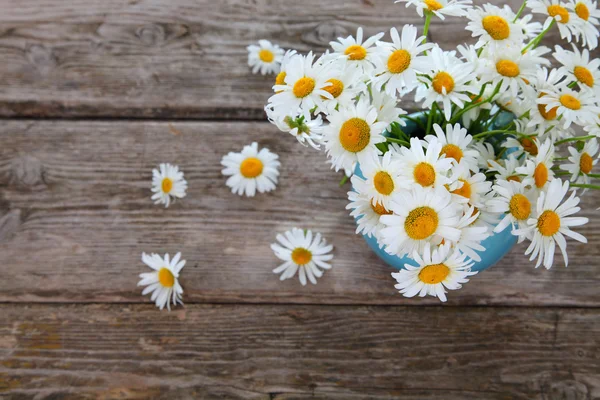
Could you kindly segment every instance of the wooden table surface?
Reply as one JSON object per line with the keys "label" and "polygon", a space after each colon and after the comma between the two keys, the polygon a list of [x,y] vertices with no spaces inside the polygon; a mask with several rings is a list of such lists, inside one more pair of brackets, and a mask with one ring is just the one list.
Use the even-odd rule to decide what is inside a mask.
{"label": "wooden table surface", "polygon": [[[323,51],[329,41],[364,26],[368,35],[407,23],[422,24],[416,13],[388,0],[101,0],[0,0],[0,399],[175,399],[208,398],[274,399],[334,398],[529,399],[600,399],[600,218],[598,194],[587,195],[582,213],[592,221],[580,230],[591,244],[569,243],[570,267],[558,263],[552,270],[537,269],[522,256],[525,246],[518,245],[499,265],[475,277],[442,306],[436,299],[406,299],[395,291],[389,269],[369,251],[344,207],[348,188],[337,186],[340,176],[329,169],[322,154],[306,149],[265,121],[262,109],[274,78],[251,74],[246,64],[246,44],[265,37],[287,48]],[[270,271],[279,264],[269,247],[277,233],[296,226],[321,232],[335,245],[333,266],[316,285],[302,287],[296,279],[282,282]],[[281,180],[276,192],[247,199],[231,195],[220,172],[220,157],[253,141],[281,155]],[[139,261],[142,252],[181,252],[188,261],[181,278],[186,306],[159,312],[135,284],[146,267]],[[165,210],[150,201],[151,169],[163,161],[181,166],[190,185],[187,197]],[[450,19],[444,24],[433,20],[431,38],[447,48],[470,39],[463,20]],[[547,40],[548,46],[559,41],[555,31]]]}

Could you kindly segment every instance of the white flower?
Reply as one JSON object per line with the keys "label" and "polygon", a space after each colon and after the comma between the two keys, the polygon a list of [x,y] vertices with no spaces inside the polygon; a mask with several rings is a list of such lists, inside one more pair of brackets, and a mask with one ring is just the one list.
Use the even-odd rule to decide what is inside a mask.
{"label": "white flower", "polygon": [[527,0],[527,6],[530,7],[533,13],[539,13],[547,16],[542,29],[546,29],[551,25],[552,19],[556,21],[560,32],[561,38],[566,39],[571,42],[573,33],[576,36],[579,32],[579,28],[581,24],[567,9],[565,3],[561,2],[561,0]]}
{"label": "white flower", "polygon": [[471,171],[477,172],[479,170],[477,160],[479,156],[478,151],[470,147],[472,140],[472,136],[468,134],[467,130],[457,123],[453,126],[447,123],[445,133],[438,124],[434,124],[433,128],[436,135],[427,135],[424,139],[428,144],[435,138],[442,144],[441,153],[447,157],[453,159],[458,163],[464,162]]}
{"label": "white flower", "polygon": [[458,209],[459,205],[452,202],[451,197],[445,188],[431,189],[416,187],[413,189],[399,192],[391,204],[392,215],[382,215],[380,221],[387,227],[381,230],[381,241],[386,247],[386,251],[391,254],[401,256],[423,250],[428,242],[438,246],[443,241],[457,242],[460,237],[460,232],[456,227],[459,220]]}
{"label": "white flower", "polygon": [[334,71],[334,76],[326,81],[327,86],[321,88],[331,95],[332,99],[323,99],[319,106],[319,111],[329,114],[340,107],[346,107],[354,105],[354,100],[362,93],[366,91],[366,85],[360,79],[359,72],[353,68],[346,68],[338,61],[333,61],[330,68]]}
{"label": "white flower", "polygon": [[[401,94],[411,92],[418,84],[417,73],[421,73],[427,69],[427,58],[421,55],[425,51],[433,47],[433,44],[427,43],[423,44],[424,36],[417,37],[417,29],[412,25],[405,25],[403,26],[401,39],[395,27],[390,30],[390,34],[393,42],[389,43],[378,42],[379,56],[376,60],[376,68],[373,74],[372,82],[374,87],[381,92],[383,90],[391,96],[395,96],[397,92]],[[385,85],[385,89],[381,88]]]}
{"label": "white flower", "polygon": [[530,22],[533,18],[533,14],[529,14],[525,15],[522,15],[520,19],[518,19],[515,23],[519,26],[523,33],[526,39],[533,39],[541,33],[542,29],[542,24],[538,22]]}
{"label": "white flower", "polygon": [[373,202],[366,192],[367,185],[366,181],[355,175],[351,179],[354,190],[348,192],[348,198],[350,202],[345,208],[353,211],[349,214],[357,220],[357,228],[356,233],[362,233],[368,236],[373,236],[379,240],[379,231],[385,227],[380,221],[380,215],[389,215],[393,214],[381,204]]}
{"label": "white flower", "polygon": [[432,79],[420,78],[424,84],[418,85],[415,97],[416,102],[425,99],[422,105],[426,108],[431,108],[433,103],[442,102],[445,118],[448,122],[451,118],[452,108],[452,103],[456,104],[460,109],[464,108],[464,103],[469,103],[471,99],[467,93],[477,94],[480,89],[470,83],[473,79],[474,68],[472,64],[462,61],[454,55],[454,52],[445,52],[440,48],[435,46],[427,57],[427,68],[421,70]]}
{"label": "white flower", "polygon": [[502,147],[513,150],[512,155],[518,158],[523,154],[528,154],[532,156],[537,156],[539,147],[539,142],[536,137],[526,136],[517,136],[519,138],[509,137],[502,143]]}
{"label": "white flower", "polygon": [[473,2],[470,0],[396,0],[395,3],[405,2],[407,8],[411,5],[415,6],[418,14],[420,17],[424,17],[424,11],[433,13],[442,20],[445,19],[444,15],[451,16],[461,16],[465,15],[466,11]]}
{"label": "white flower", "polygon": [[401,174],[409,182],[425,187],[441,187],[452,182],[447,176],[453,163],[453,158],[446,158],[441,152],[443,145],[437,138],[433,138],[428,142],[426,151],[423,150],[423,146],[421,142],[418,138],[412,137],[410,143],[410,148],[404,147],[400,148],[400,160],[402,167]]}
{"label": "white flower", "polygon": [[332,164],[337,172],[340,168],[351,169],[356,162],[380,153],[375,144],[385,142],[385,138],[382,134],[386,126],[386,122],[376,122],[377,111],[367,100],[361,99],[355,106],[345,107],[333,112],[329,117],[330,124],[324,130],[323,140],[327,153],[331,158]]}
{"label": "white flower", "polygon": [[419,253],[415,252],[413,258],[418,265],[405,264],[405,268],[396,273],[391,273],[398,283],[394,286],[406,297],[413,297],[418,294],[421,298],[427,295],[437,297],[443,302],[447,301],[445,289],[452,290],[456,290],[462,288],[461,284],[468,282],[468,277],[476,274],[471,268],[473,264],[466,259],[466,256],[457,251],[450,252],[450,246],[442,246],[436,249],[431,250],[428,244],[424,249],[422,258]]}
{"label": "white flower", "polygon": [[552,169],[555,152],[554,146],[551,140],[547,139],[538,149],[538,151],[533,160],[527,160],[525,165],[516,169],[519,174],[525,175],[523,182],[523,186],[530,186],[538,193],[545,189],[549,182],[554,179],[554,173]]}
{"label": "white flower", "polygon": [[363,41],[363,30],[361,26],[357,30],[356,39],[350,35],[346,38],[338,38],[338,40],[330,42],[330,44],[334,51],[334,53],[344,57],[348,67],[358,70],[360,73],[369,74],[373,71],[375,59],[377,57],[375,44],[384,34],[383,32],[373,36]]}
{"label": "white flower", "polygon": [[479,141],[480,142],[475,142],[474,146],[480,154],[477,159],[478,163],[478,168],[486,170],[491,166],[490,162],[496,159],[495,151],[493,147],[490,143]]}
{"label": "white flower", "polygon": [[[539,68],[536,74],[536,79],[534,80],[537,92],[537,98],[540,98],[559,87],[564,87],[567,83],[565,74],[556,69]],[[540,135],[542,135],[553,127],[559,124],[557,117],[556,108],[546,111],[546,105],[537,103],[530,110],[530,120],[527,125],[529,127],[536,127],[536,132]]]}
{"label": "white flower", "polygon": [[274,190],[276,186],[279,174],[278,169],[280,165],[277,155],[264,148],[259,151],[257,143],[255,141],[250,145],[245,146],[240,153],[230,152],[222,158],[221,163],[225,168],[222,171],[223,175],[229,176],[225,184],[232,189],[232,193],[251,197],[255,195],[256,191],[260,193],[268,192]]}
{"label": "white flower", "polygon": [[[491,212],[504,214],[498,225],[494,229],[495,233],[501,232],[510,225],[515,229],[515,226],[521,228],[526,227],[526,222],[530,217],[533,210],[534,198],[534,193],[523,184],[517,181],[509,181],[498,179],[493,187],[493,191],[497,196],[488,200],[487,207]],[[520,240],[526,238],[521,235]]]}
{"label": "white flower", "polygon": [[389,209],[393,195],[402,190],[408,189],[408,185],[400,176],[400,172],[402,168],[401,161],[397,156],[392,158],[394,154],[388,151],[382,157],[374,156],[361,162],[360,168],[366,180],[364,186],[360,191],[366,193],[368,197],[372,199],[372,203],[382,205],[384,208]]}
{"label": "white flower", "polygon": [[151,197],[155,204],[163,203],[167,208],[171,202],[171,198],[182,198],[186,196],[187,183],[184,177],[183,172],[179,171],[179,167],[166,163],[159,164],[159,169],[153,169],[152,189],[151,189],[154,194]]}
{"label": "white flower", "polygon": [[540,98],[537,99],[537,103],[544,105],[547,112],[549,112],[556,108],[556,115],[561,118],[561,122],[564,122],[563,126],[566,130],[573,123],[580,126],[585,126],[590,121],[594,120],[600,111],[600,107],[596,103],[597,96],[592,91],[586,90],[582,90],[578,92],[566,87],[562,87],[549,92]]}
{"label": "white flower", "polygon": [[570,81],[576,81],[580,88],[593,90],[597,95],[600,94],[600,59],[594,59],[590,61],[590,55],[587,48],[580,52],[574,44],[573,51],[568,51],[557,45],[552,56],[563,65],[559,70],[560,73],[568,77]]}
{"label": "white flower", "polygon": [[508,155],[506,159],[497,161],[493,160],[489,160],[489,170],[497,172],[497,174],[495,177],[496,180],[502,180],[519,182],[523,181],[517,170],[521,165],[520,161],[514,153]]}
{"label": "white flower", "polygon": [[372,100],[372,104],[377,111],[377,121],[387,123],[386,129],[388,129],[393,122],[396,122],[403,126],[407,124],[399,116],[407,114],[407,112],[397,106],[398,101],[396,97],[388,95],[385,91],[380,91],[375,88],[371,88]]}
{"label": "white flower", "polygon": [[166,306],[170,312],[170,304],[176,305],[177,303],[183,304],[182,298],[183,290],[178,281],[180,271],[185,266],[186,260],[180,260],[182,253],[177,253],[174,258],[170,261],[169,253],[165,254],[163,258],[157,254],[150,254],[142,253],[142,261],[154,271],[152,272],[139,274],[141,279],[138,283],[138,286],[146,286],[141,295],[145,295],[152,292],[151,300],[155,302],[156,306],[162,310]]}
{"label": "white flower", "polygon": [[577,151],[574,147],[569,146],[568,150],[570,154],[568,158],[569,163],[560,165],[560,169],[567,171],[572,175],[570,179],[573,182],[586,184],[590,184],[590,177],[588,176],[592,171],[593,167],[598,163],[598,159],[596,156],[599,150],[598,140],[592,139],[586,142],[581,152]]}
{"label": "white flower", "polygon": [[258,45],[250,45],[247,47],[248,53],[248,64],[252,69],[252,71],[255,75],[259,70],[262,75],[274,73],[278,73],[281,62],[283,58],[284,50],[277,45],[273,44],[267,40],[259,40]]}
{"label": "white flower", "polygon": [[567,244],[564,235],[586,244],[588,240],[582,235],[571,230],[570,228],[588,223],[588,217],[570,217],[581,210],[578,206],[580,200],[574,190],[570,197],[561,204],[562,200],[569,189],[569,181],[562,182],[559,178],[550,183],[547,192],[543,192],[537,200],[536,215],[527,221],[527,228],[517,230],[515,234],[532,235],[531,243],[524,255],[531,255],[530,260],[537,258],[536,268],[543,264],[549,270],[552,266],[556,244],[560,249],[567,267],[568,259],[566,249]]}
{"label": "white flower", "polygon": [[294,50],[287,50],[283,56],[280,67],[280,71],[276,77],[275,81],[275,85],[285,85],[285,80],[287,73],[287,67],[290,63],[291,60],[295,57],[303,57]]}
{"label": "white flower", "polygon": [[284,84],[277,84],[273,86],[275,94],[269,98],[269,102],[278,112],[280,108],[286,112],[295,112],[298,108],[302,108],[304,112],[308,112],[316,106],[323,107],[322,104],[323,99],[331,99],[333,96],[322,88],[332,84],[327,82],[336,73],[331,68],[331,63],[320,64],[318,63],[313,64],[314,56],[312,52],[305,56],[297,55],[292,57],[286,65],[286,74],[284,80]]}
{"label": "white flower", "polygon": [[574,32],[578,39],[581,40],[582,44],[592,50],[596,48],[598,44],[598,40],[599,32],[596,26],[599,24],[600,12],[596,7],[597,7],[596,1],[586,0],[568,0],[566,7],[571,13],[571,17],[575,19],[577,23],[577,30]]}
{"label": "white flower", "polygon": [[301,144],[305,146],[308,144],[318,151],[320,147],[319,143],[322,138],[323,127],[323,121],[321,115],[317,115],[314,119],[309,112],[303,112],[302,114],[294,116],[288,115],[278,115],[269,103],[265,108],[265,111],[270,122],[275,125],[283,132],[289,133],[298,140]]}
{"label": "white flower", "polygon": [[472,174],[466,164],[462,163],[454,170],[453,178],[458,181],[459,186],[451,191],[453,199],[458,203],[467,203],[481,209],[485,207],[484,200],[486,194],[490,192],[491,188],[491,182],[486,181],[486,176],[482,173],[476,173]]}
{"label": "white flower", "polygon": [[460,237],[453,247],[457,249],[462,253],[466,255],[474,261],[481,261],[481,258],[477,252],[484,252],[486,248],[479,243],[490,236],[490,234],[487,226],[474,226],[475,223],[479,217],[479,212],[472,206],[466,208],[462,217],[459,221],[456,227],[460,232]]}
{"label": "white flower", "polygon": [[278,243],[271,244],[271,248],[279,259],[285,262],[272,271],[277,274],[281,273],[280,280],[290,279],[298,272],[300,282],[304,286],[307,282],[307,276],[310,283],[317,284],[316,278],[320,278],[324,272],[320,269],[328,270],[332,267],[328,262],[333,258],[333,254],[328,254],[333,250],[333,245],[327,245],[326,240],[321,238],[321,234],[317,233],[313,239],[313,233],[309,230],[304,230],[297,228],[290,230],[276,236]]}
{"label": "white flower", "polygon": [[507,4],[502,8],[489,4],[484,4],[483,8],[479,7],[474,7],[469,9],[466,14],[467,17],[470,21],[466,29],[472,31],[472,36],[480,38],[474,47],[480,48],[489,43],[495,47],[515,47],[520,50],[524,37],[523,28],[515,22],[516,16]]}

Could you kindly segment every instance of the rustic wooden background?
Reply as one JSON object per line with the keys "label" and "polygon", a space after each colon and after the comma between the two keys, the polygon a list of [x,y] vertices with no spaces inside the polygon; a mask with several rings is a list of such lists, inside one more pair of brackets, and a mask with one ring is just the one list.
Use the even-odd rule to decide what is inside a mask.
{"label": "rustic wooden background", "polygon": [[[587,196],[583,213],[593,221],[580,230],[591,244],[569,243],[571,265],[537,270],[524,257],[520,245],[496,267],[476,277],[442,306],[434,299],[405,299],[394,290],[389,268],[370,253],[344,209],[346,188],[337,187],[339,176],[329,170],[322,155],[301,146],[265,121],[262,109],[274,77],[252,76],[246,64],[246,44],[265,37],[287,48],[323,50],[329,41],[363,26],[369,34],[407,23],[421,24],[417,14],[389,0],[178,0],[0,0],[0,325],[0,399],[242,398],[246,399],[361,398],[508,399],[600,399],[600,217],[598,196]],[[268,247],[277,233],[295,226],[321,231],[335,246],[334,267],[314,286],[301,287],[297,280],[282,282],[270,271],[279,264]],[[220,156],[254,140],[281,155],[281,181],[276,192],[251,199],[231,195],[220,173]],[[140,260],[141,252],[182,252],[188,263],[182,275],[186,304],[171,313],[157,311],[135,284],[145,267]],[[153,205],[150,198],[151,169],[161,162],[180,164],[190,184],[189,195],[168,209]],[[450,19],[443,25],[434,19],[431,37],[447,48],[469,39],[462,20]],[[559,40],[553,33],[546,44]]]}

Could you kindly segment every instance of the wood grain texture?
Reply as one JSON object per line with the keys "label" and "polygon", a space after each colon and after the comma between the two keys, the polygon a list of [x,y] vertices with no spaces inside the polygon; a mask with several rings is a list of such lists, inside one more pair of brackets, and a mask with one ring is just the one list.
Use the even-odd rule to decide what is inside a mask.
{"label": "wood grain texture", "polygon": [[[284,47],[306,52],[313,50],[320,53],[337,37],[355,34],[357,27],[362,25],[368,35],[410,23],[422,27],[422,20],[415,11],[389,0],[305,0],[301,1],[283,0],[178,0],[106,0],[100,1],[78,0],[0,0],[0,116],[61,117],[105,117],[227,119],[265,119],[263,107],[272,92],[273,76],[252,75],[247,65],[246,45],[266,37]],[[447,49],[468,41],[470,32],[464,30],[466,21],[449,17],[443,25],[434,18],[430,37]],[[511,0],[494,3],[511,5],[517,10],[521,0]],[[407,109],[414,108],[412,97],[402,104]],[[554,32],[548,39],[550,43],[559,40]]]}
{"label": "wood grain texture", "polygon": [[600,397],[600,311],[576,309],[397,307],[266,305],[191,305],[170,313],[160,312],[150,305],[67,305],[60,307],[41,305],[0,305],[0,395],[8,398],[73,399],[139,398],[178,399],[206,398],[283,399],[325,398],[342,399],[545,399],[591,399]]}
{"label": "wood grain texture", "polygon": [[[329,169],[324,155],[300,145],[291,137],[267,123],[115,122],[6,121],[0,128],[0,257],[4,279],[0,280],[0,302],[147,302],[136,286],[138,274],[147,270],[140,260],[141,252],[181,252],[188,261],[181,279],[187,302],[243,302],[367,304],[439,304],[436,299],[406,299],[396,292],[390,269],[369,250],[362,238],[354,234],[355,226],[345,209],[348,186],[338,187],[340,176]],[[600,302],[600,224],[598,197],[586,196],[581,214],[591,218],[591,223],[578,230],[589,239],[589,246],[569,241],[570,266],[566,269],[559,260],[552,270],[537,269],[522,256],[525,246],[519,246],[497,266],[475,277],[462,290],[449,293],[450,305],[523,305],[598,306]],[[334,268],[326,273],[316,286],[302,287],[296,279],[282,282],[271,271],[279,264],[269,247],[277,234],[296,226],[320,232],[335,246]],[[231,194],[221,173],[220,157],[253,140],[279,154],[282,163],[280,184],[275,192],[248,199]],[[167,209],[154,205],[150,199],[151,169],[162,161],[180,165],[189,183],[188,196]]]}

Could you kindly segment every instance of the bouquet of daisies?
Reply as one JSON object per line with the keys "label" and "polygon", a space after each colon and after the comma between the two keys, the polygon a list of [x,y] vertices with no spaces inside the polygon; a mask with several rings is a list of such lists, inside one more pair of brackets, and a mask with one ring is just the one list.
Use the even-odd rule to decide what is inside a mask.
{"label": "bouquet of daisies", "polygon": [[[352,179],[348,208],[357,221],[357,232],[374,238],[390,254],[413,259],[394,275],[397,287],[406,297],[432,295],[446,301],[446,289],[457,289],[474,273],[471,268],[485,250],[481,241],[508,228],[520,241],[530,241],[524,255],[551,269],[557,245],[568,264],[566,238],[587,242],[574,228],[588,222],[587,218],[575,216],[580,211],[578,194],[600,187],[591,182],[600,176],[591,172],[598,160],[600,60],[590,58],[589,49],[597,47],[599,12],[592,0],[528,0],[516,12],[508,6],[473,7],[470,0],[400,0],[424,18],[423,36],[411,25],[390,29],[390,41],[383,40],[384,33],[365,38],[360,27],[355,35],[331,43],[332,50],[320,56],[284,51],[264,40],[250,52],[255,71],[278,73],[266,109],[269,121],[304,145],[325,150],[329,164]],[[448,51],[426,40],[431,18],[463,17],[475,41]],[[570,46],[551,49],[540,45],[546,33],[555,28]],[[416,101],[421,111],[410,115],[397,104],[408,96]],[[537,23],[527,9],[545,19]],[[558,67],[550,66],[552,57]]]}

